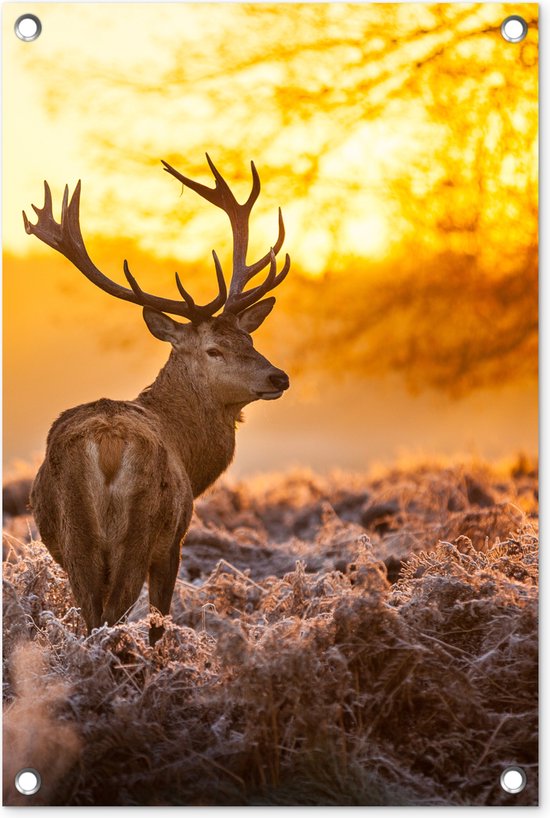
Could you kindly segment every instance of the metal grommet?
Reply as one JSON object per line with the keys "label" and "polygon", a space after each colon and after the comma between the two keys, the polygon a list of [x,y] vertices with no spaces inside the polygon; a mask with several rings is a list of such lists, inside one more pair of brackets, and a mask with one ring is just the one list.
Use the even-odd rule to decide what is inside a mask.
{"label": "metal grommet", "polygon": [[501,787],[507,792],[511,794],[516,794],[520,792],[525,788],[527,780],[526,774],[522,768],[514,766],[512,766],[505,769],[502,773],[500,779]]}
{"label": "metal grommet", "polygon": [[16,788],[21,794],[29,796],[35,794],[41,788],[41,777],[37,770],[30,768],[24,768],[17,773],[15,777],[15,784]]}
{"label": "metal grommet", "polygon": [[509,42],[516,43],[521,42],[526,37],[528,30],[528,26],[525,20],[521,17],[517,15],[511,15],[502,22],[500,29],[502,37]]}
{"label": "metal grommet", "polygon": [[35,15],[27,13],[22,15],[16,20],[14,28],[16,34],[18,38],[26,42],[34,41],[40,36],[42,29],[42,25],[40,19]]}

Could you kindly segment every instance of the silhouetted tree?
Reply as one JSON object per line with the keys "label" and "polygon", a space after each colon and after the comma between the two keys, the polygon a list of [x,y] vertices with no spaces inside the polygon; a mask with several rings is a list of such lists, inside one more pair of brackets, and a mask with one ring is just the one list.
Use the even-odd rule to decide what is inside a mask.
{"label": "silhouetted tree", "polygon": [[[417,389],[425,384],[457,392],[536,373],[537,305],[537,6],[521,5],[530,30],[524,43],[508,44],[499,32],[510,5],[472,4],[263,5],[193,6],[180,10],[190,25],[166,36],[171,61],[106,72],[93,64],[79,70],[80,100],[109,88],[105,101],[110,116],[90,128],[88,151],[108,171],[106,194],[124,203],[122,177],[140,172],[161,156],[193,176],[204,174],[204,149],[212,151],[226,176],[248,185],[248,161],[254,156],[267,182],[263,213],[271,213],[274,201],[284,203],[296,265],[285,302],[292,311],[298,298],[303,329],[295,343],[297,363],[362,372],[401,370]],[[158,253],[162,255],[163,239],[173,248],[185,213],[188,234],[203,233],[205,247],[196,254],[205,260],[212,245],[223,248],[222,230],[204,230],[204,212],[178,200],[159,226]],[[66,84],[67,60],[59,70],[53,53],[43,77],[56,91],[49,97],[54,117],[70,97],[76,77]],[[136,213],[150,213],[150,203],[137,200],[127,212],[124,230],[140,241],[134,222]],[[371,231],[386,227],[384,259],[373,260]],[[350,219],[365,236],[364,253],[346,238]],[[313,284],[297,280],[310,272],[318,276]],[[141,108],[144,119],[127,114]],[[130,97],[140,105],[124,105]],[[158,125],[142,129],[145,121]]]}

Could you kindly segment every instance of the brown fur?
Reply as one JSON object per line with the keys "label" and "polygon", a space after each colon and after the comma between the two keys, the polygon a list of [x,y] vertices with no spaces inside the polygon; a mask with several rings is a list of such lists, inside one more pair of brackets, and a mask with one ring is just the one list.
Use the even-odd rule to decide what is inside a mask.
{"label": "brown fur", "polygon": [[121,466],[122,456],[125,446],[125,442],[121,437],[111,434],[108,432],[100,433],[97,439],[98,447],[98,458],[99,466],[104,475],[107,486],[111,483],[117,474]]}
{"label": "brown fur", "polygon": [[[254,319],[223,315],[195,326],[179,324],[161,313],[145,313],[148,326],[156,337],[171,341],[172,353],[154,383],[132,401],[100,400],[68,410],[57,419],[49,432],[45,459],[32,487],[31,505],[44,543],[67,573],[89,631],[105,622],[113,625],[133,606],[147,577],[151,606],[168,615],[179,564],[181,543],[190,523],[194,498],[203,492],[228,466],[234,454],[236,422],[244,405],[264,397],[279,396],[288,385],[288,378],[255,350],[246,326],[256,326]],[[158,640],[163,628],[151,629],[151,642]],[[280,390],[273,388],[277,379],[284,379]],[[215,348],[220,354],[215,358],[208,354]]]}

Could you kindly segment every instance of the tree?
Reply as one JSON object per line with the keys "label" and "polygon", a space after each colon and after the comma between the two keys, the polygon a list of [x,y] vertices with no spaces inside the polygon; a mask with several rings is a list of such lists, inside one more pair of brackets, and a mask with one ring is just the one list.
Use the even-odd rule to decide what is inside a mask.
{"label": "tree", "polygon": [[[125,218],[95,224],[102,236],[126,234],[157,255],[183,255],[184,262],[206,259],[213,244],[228,255],[227,228],[219,216],[187,197],[161,218],[150,208],[163,180],[151,184],[141,196],[123,181],[157,165],[159,155],[193,176],[204,175],[204,149],[211,150],[226,176],[246,190],[250,157],[260,165],[265,187],[257,223],[263,243],[271,237],[274,204],[283,203],[295,269],[283,304],[300,304],[301,329],[293,350],[298,364],[364,372],[400,370],[417,389],[427,384],[456,392],[536,373],[537,307],[537,6],[521,6],[530,31],[522,44],[510,44],[500,36],[500,24],[511,7],[497,4],[264,5],[230,6],[192,6],[178,11],[177,23],[145,68],[138,59],[106,69],[103,61],[75,63],[67,84],[67,58],[58,66],[53,52],[42,75],[49,84],[51,115],[60,119],[74,96],[76,71],[81,106],[96,100],[98,126],[91,126],[82,145],[83,160],[102,168],[98,195]],[[185,236],[199,237],[190,245],[181,236],[181,213],[186,217]],[[155,242],[144,240],[144,221],[154,228]]]}

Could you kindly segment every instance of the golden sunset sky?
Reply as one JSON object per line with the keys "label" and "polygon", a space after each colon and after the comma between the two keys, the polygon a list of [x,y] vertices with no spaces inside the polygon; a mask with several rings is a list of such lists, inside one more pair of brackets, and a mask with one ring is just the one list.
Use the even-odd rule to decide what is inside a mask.
{"label": "golden sunset sky", "polygon": [[[537,6],[520,4],[530,30],[523,44],[506,43],[499,33],[500,22],[519,8],[510,4],[107,4],[6,4],[3,22],[4,96],[4,463],[40,459],[49,425],[62,409],[102,396],[131,398],[154,377],[169,351],[147,333],[138,308],[102,294],[58,254],[24,232],[21,211],[43,203],[43,179],[48,180],[59,209],[64,185],[82,180],[81,226],[91,257],[106,274],[122,282],[123,258],[145,289],[175,298],[175,269],[199,299],[209,299],[215,287],[210,250],[216,248],[229,275],[230,233],[226,217],[162,171],[160,159],[166,159],[183,173],[211,185],[204,154],[207,150],[241,201],[249,194],[251,158],[259,170],[263,189],[252,218],[250,258],[264,253],[276,238],[278,205],[282,207],[293,268],[278,294],[277,309],[256,336],[256,345],[291,375],[292,389],[280,402],[250,406],[237,445],[236,475],[300,465],[357,468],[404,453],[431,454],[469,453],[496,458],[536,450],[537,48]],[[40,39],[28,44],[14,36],[13,24],[22,11],[38,14],[44,27]]]}

